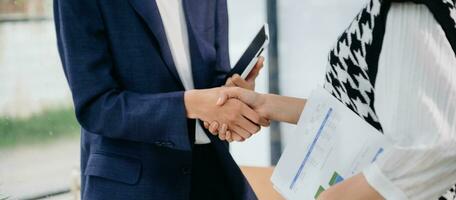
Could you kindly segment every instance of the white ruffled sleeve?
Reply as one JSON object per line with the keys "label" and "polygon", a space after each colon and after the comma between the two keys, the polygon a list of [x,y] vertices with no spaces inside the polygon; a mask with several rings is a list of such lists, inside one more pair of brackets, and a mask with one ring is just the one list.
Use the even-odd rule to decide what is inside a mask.
{"label": "white ruffled sleeve", "polygon": [[389,200],[411,199],[416,200],[432,200],[437,199],[456,183],[456,60],[455,55],[443,31],[430,12],[425,6],[408,3],[393,4],[388,15],[386,29],[382,51],[379,61],[379,65],[375,91],[375,107],[385,134],[395,143],[394,147],[388,150],[372,165],[363,171],[368,183],[384,197]]}
{"label": "white ruffled sleeve", "polygon": [[450,187],[456,183],[456,141],[452,140],[449,140],[440,142],[433,146],[429,147],[405,148],[395,147],[386,152],[376,163],[372,165],[363,172],[369,184],[373,187],[388,200],[400,200],[404,199],[423,200],[437,199],[441,195],[445,193]]}

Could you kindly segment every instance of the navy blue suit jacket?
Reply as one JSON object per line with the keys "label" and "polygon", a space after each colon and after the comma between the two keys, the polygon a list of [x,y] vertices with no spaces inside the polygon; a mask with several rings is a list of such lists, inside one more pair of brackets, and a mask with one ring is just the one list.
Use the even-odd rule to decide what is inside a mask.
{"label": "navy blue suit jacket", "polygon": [[[54,10],[59,51],[64,69],[73,97],[77,118],[82,127],[81,150],[82,194],[84,199],[158,199],[163,200],[188,199],[190,184],[192,139],[194,135],[194,121],[187,119],[183,96],[184,89],[174,65],[159,12],[155,0],[54,0]],[[229,70],[228,33],[228,19],[226,0],[183,0],[188,29],[194,84],[196,88],[209,88],[222,79]],[[226,145],[215,137],[210,136],[224,169],[223,173],[227,174],[236,199],[257,199],[244,177],[230,155]]]}

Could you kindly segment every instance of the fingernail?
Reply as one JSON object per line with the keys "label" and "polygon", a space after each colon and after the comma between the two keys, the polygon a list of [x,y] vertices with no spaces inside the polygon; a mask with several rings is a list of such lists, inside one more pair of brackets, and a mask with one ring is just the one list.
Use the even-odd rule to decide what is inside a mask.
{"label": "fingernail", "polygon": [[219,97],[217,101],[216,105],[221,105],[223,100],[222,97]]}

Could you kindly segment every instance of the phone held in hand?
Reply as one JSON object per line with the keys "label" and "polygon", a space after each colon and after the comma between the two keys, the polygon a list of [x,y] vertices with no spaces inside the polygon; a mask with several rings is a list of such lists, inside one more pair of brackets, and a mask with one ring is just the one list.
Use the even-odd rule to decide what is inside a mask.
{"label": "phone held in hand", "polygon": [[227,79],[231,77],[235,74],[239,74],[244,80],[252,70],[259,58],[263,53],[267,47],[269,43],[269,33],[268,24],[264,24],[253,40],[244,52],[230,72],[226,76],[223,82],[217,85],[224,85]]}

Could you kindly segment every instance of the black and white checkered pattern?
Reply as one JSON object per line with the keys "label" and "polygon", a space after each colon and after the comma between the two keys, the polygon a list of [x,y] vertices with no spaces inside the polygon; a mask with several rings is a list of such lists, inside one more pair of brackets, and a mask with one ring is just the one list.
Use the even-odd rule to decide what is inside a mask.
{"label": "black and white checkered pattern", "polygon": [[454,186],[449,190],[441,197],[440,196],[439,200],[456,200],[456,185]]}
{"label": "black and white checkered pattern", "polygon": [[456,1],[454,0],[442,0],[445,5],[448,9],[450,14],[450,18],[452,19],[454,23],[453,25],[456,30],[456,9],[455,4],[456,6]]}
{"label": "black and white checkered pattern", "polygon": [[[379,130],[383,131],[374,107],[375,82],[378,65],[378,61],[381,50],[385,28],[387,15],[390,5],[395,0],[370,0],[370,2],[365,6],[346,30],[339,38],[334,48],[330,51],[325,83],[324,86],[329,92],[367,122]],[[455,0],[409,0],[418,3],[422,3],[428,6],[445,31],[449,41],[456,53],[456,15]],[[456,200],[456,186],[454,186],[438,199],[441,200]],[[396,0],[396,2],[404,2],[408,0]]]}
{"label": "black and white checkered pattern", "polygon": [[357,114],[379,130],[381,130],[381,126],[374,107],[374,89],[375,77],[369,71],[376,71],[376,63],[371,63],[367,56],[374,50],[378,50],[373,48],[374,34],[374,27],[377,22],[376,18],[380,16],[381,6],[380,0],[372,0],[356,17],[355,19],[345,32],[340,37],[336,45],[330,53],[329,58],[329,64],[324,87],[334,96],[346,105]]}

